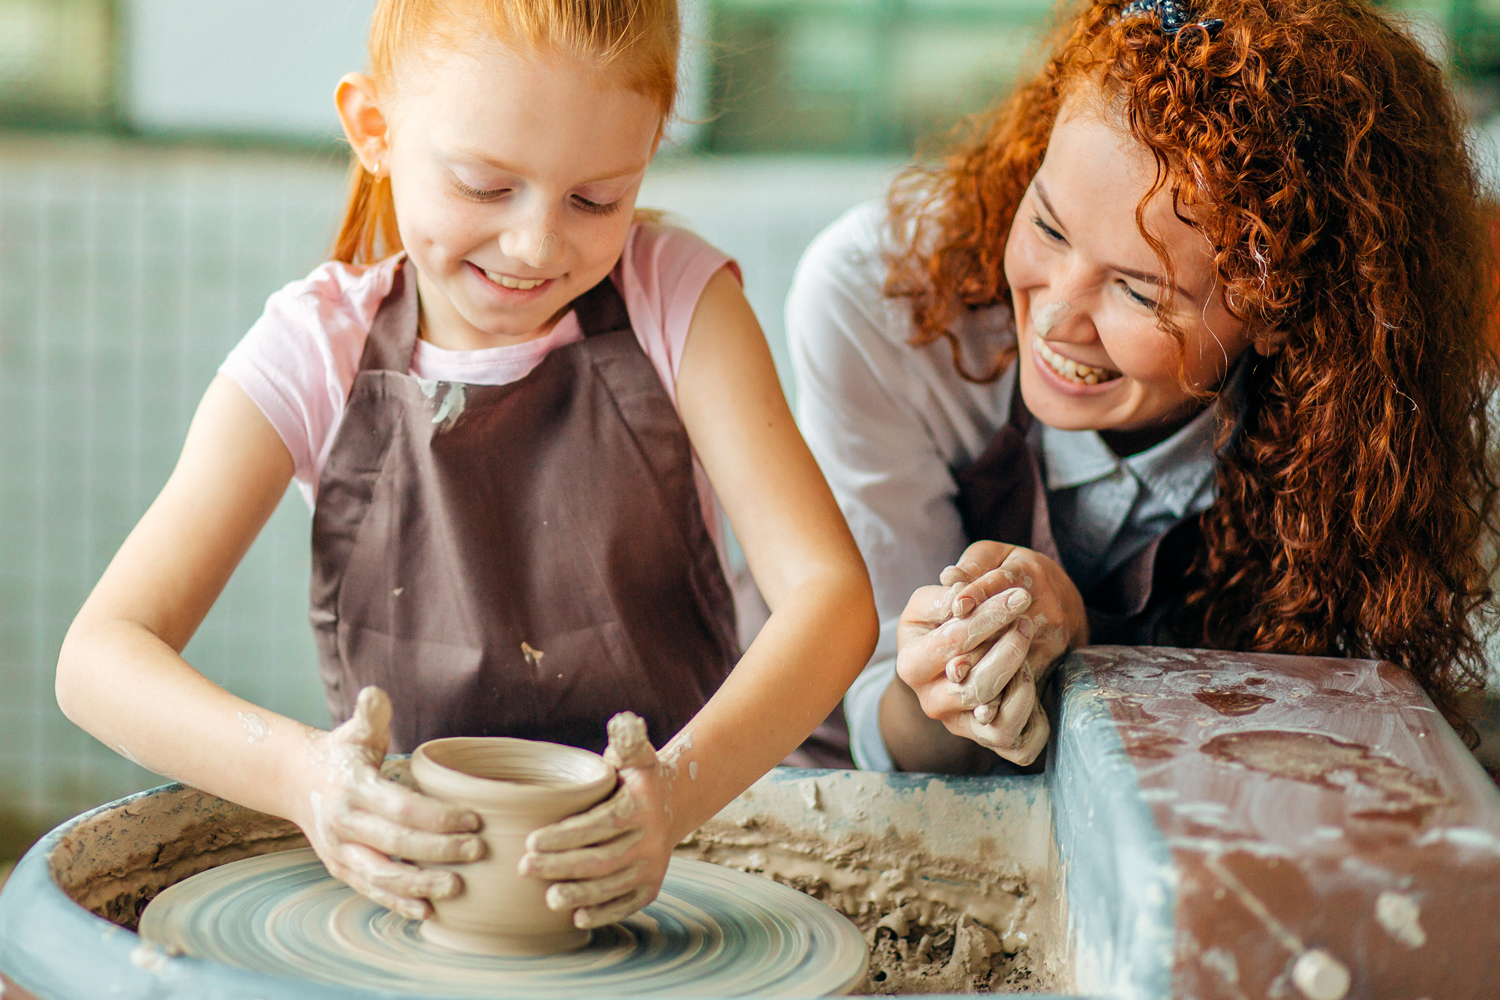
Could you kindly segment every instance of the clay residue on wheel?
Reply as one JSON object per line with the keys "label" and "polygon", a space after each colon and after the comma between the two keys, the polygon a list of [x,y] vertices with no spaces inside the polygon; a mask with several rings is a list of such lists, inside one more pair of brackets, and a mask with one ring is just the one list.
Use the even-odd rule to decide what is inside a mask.
{"label": "clay residue on wheel", "polygon": [[1258,772],[1346,792],[1363,786],[1382,800],[1377,807],[1354,813],[1358,818],[1420,821],[1433,809],[1451,802],[1435,779],[1415,773],[1410,768],[1367,747],[1316,733],[1288,731],[1252,731],[1221,734],[1201,744],[1202,752],[1218,760],[1239,765]]}
{"label": "clay residue on wheel", "polygon": [[762,875],[810,894],[847,916],[863,933],[870,948],[870,967],[854,994],[886,994],[1008,992],[1048,992],[1054,987],[1031,953],[1031,911],[1034,898],[1025,880],[970,863],[931,857],[916,842],[891,834],[881,837],[853,835],[832,841],[762,820],[747,819],[738,824],[713,820],[680,845],[676,854]]}
{"label": "clay residue on wheel", "polygon": [[185,788],[132,799],[80,822],[65,834],[51,856],[52,875],[60,887],[75,901],[98,916],[133,931],[145,906],[162,890],[200,872],[242,858],[307,846],[306,841],[294,824]]}

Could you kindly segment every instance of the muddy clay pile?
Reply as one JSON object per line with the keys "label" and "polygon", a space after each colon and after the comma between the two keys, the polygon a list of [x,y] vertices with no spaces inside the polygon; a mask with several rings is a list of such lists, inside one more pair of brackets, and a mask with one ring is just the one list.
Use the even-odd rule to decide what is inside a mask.
{"label": "muddy clay pile", "polygon": [[863,932],[871,953],[867,977],[854,994],[1046,992],[1053,986],[1029,949],[1030,911],[1034,898],[1024,879],[1004,877],[979,866],[926,856],[918,844],[893,835],[877,838],[856,835],[833,841],[798,833],[769,822],[749,819],[733,824],[712,821],[678,846],[678,854],[765,876],[809,894],[844,914]]}

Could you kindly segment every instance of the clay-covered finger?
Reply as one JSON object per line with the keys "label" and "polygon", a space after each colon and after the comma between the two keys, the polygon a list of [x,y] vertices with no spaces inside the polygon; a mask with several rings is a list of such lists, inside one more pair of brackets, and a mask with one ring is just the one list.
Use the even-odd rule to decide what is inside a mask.
{"label": "clay-covered finger", "polygon": [[945,674],[949,681],[955,684],[962,684],[972,669],[974,658],[972,654],[966,653],[949,660],[945,668]]}
{"label": "clay-covered finger", "polygon": [[545,898],[548,908],[559,912],[604,904],[620,897],[635,887],[645,866],[644,861],[636,861],[625,868],[602,877],[583,880],[556,882],[548,888]]}
{"label": "clay-covered finger", "polygon": [[621,897],[599,906],[579,909],[574,912],[574,925],[582,929],[590,929],[618,922],[650,904],[656,898],[656,890],[648,887],[638,887]]}
{"label": "clay-covered finger", "polygon": [[941,572],[938,582],[943,586],[951,589],[958,584],[968,584],[972,578],[968,573],[957,565],[950,565]]}
{"label": "clay-covered finger", "polygon": [[608,744],[604,754],[605,759],[617,768],[647,768],[656,766],[658,759],[654,748],[648,739],[646,722],[633,712],[626,711],[615,714],[607,723]]}
{"label": "clay-covered finger", "polygon": [[477,813],[422,793],[393,781],[371,775],[368,779],[356,782],[350,792],[350,797],[355,805],[402,826],[438,834],[473,833],[482,828],[482,822]]}
{"label": "clay-covered finger", "polygon": [[426,899],[402,896],[371,885],[361,885],[349,883],[356,891],[380,905],[410,920],[420,921],[429,918],[433,913],[431,905]]}
{"label": "clay-covered finger", "polygon": [[390,700],[383,690],[373,685],[360,689],[352,716],[333,730],[331,736],[338,741],[379,748],[379,759],[383,760],[389,740],[389,722],[392,712]]}
{"label": "clay-covered finger", "polygon": [[[362,845],[352,844],[344,847],[340,877],[363,894],[373,899],[380,893],[397,900],[422,902],[421,910],[426,911],[425,900],[450,898],[462,891],[463,881],[455,872],[439,869],[424,869],[388,858]],[[385,902],[381,903],[408,916],[409,904],[404,910]]]}
{"label": "clay-covered finger", "polygon": [[1017,746],[1010,750],[994,748],[996,754],[1021,766],[1027,766],[1034,762],[1045,749],[1050,736],[1050,722],[1044,710],[1038,702],[1033,708],[1031,717],[1023,728]]}
{"label": "clay-covered finger", "polygon": [[999,711],[999,706],[998,702],[990,702],[977,706],[973,711],[974,720],[980,725],[987,726],[992,723]]}
{"label": "clay-covered finger", "polygon": [[1023,666],[998,700],[999,711],[994,718],[990,727],[994,734],[993,740],[996,745],[1003,748],[1018,748],[1022,745],[1024,728],[1032,717],[1037,700],[1034,682],[1030,678],[1029,668]]}
{"label": "clay-covered finger", "polygon": [[1012,552],[1016,551],[1016,546],[990,540],[981,540],[970,545],[945,575],[950,583],[961,579],[967,583],[978,579],[985,574],[1002,565]]}
{"label": "clay-covered finger", "polygon": [[521,859],[518,867],[521,875],[559,881],[594,878],[603,876],[620,869],[644,835],[639,828],[628,831],[603,845],[569,850],[542,852],[528,851]]}
{"label": "clay-covered finger", "polygon": [[1002,592],[1015,588],[1030,591],[1031,578],[1027,576],[1024,581],[1009,569],[997,568],[986,573],[969,583],[955,587],[954,604],[954,615],[958,617],[966,617],[971,614],[981,605]]}
{"label": "clay-covered finger", "polygon": [[612,840],[626,830],[639,826],[635,819],[636,805],[628,787],[622,783],[609,799],[585,812],[532,832],[526,840],[526,851],[536,853],[562,851],[596,845]]}
{"label": "clay-covered finger", "polygon": [[968,618],[956,621],[950,627],[956,630],[960,627],[964,630],[959,652],[968,652],[994,637],[1013,622],[1031,605],[1032,595],[1022,588],[1010,588],[987,600]]}
{"label": "clay-covered finger", "polygon": [[1025,662],[1035,630],[1034,624],[1024,616],[1016,622],[1014,627],[1003,634],[973,668],[966,684],[967,698],[972,701],[971,708],[996,700]]}
{"label": "clay-covered finger", "polygon": [[338,816],[337,827],[341,839],[367,845],[384,854],[414,861],[434,863],[473,862],[485,856],[486,848],[483,840],[476,835],[431,833],[396,823],[382,816],[364,809],[352,809]]}

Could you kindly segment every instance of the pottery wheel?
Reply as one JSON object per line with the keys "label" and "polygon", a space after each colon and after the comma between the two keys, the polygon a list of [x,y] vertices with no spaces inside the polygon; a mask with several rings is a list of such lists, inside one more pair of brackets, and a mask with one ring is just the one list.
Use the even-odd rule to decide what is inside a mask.
{"label": "pottery wheel", "polygon": [[810,997],[847,992],[865,974],[866,943],[852,923],[823,903],[773,881],[703,862],[673,859],[658,900],[622,923],[596,930],[589,945],[579,951],[542,957],[503,957],[460,953],[429,943],[419,934],[419,925],[369,901],[329,875],[312,850],[302,849],[247,859],[211,869],[162,891],[146,909],[140,923],[141,937],[191,956],[265,973],[382,991],[446,997],[555,1000],[567,996],[734,997]]}

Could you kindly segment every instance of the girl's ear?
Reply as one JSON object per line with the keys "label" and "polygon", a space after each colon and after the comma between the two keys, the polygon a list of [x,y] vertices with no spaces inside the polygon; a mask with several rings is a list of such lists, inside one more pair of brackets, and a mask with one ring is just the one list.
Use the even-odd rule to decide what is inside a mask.
{"label": "girl's ear", "polygon": [[389,167],[388,120],[382,110],[374,83],[362,73],[349,73],[340,80],[335,93],[335,100],[342,127],[352,149],[366,171],[378,177],[383,165]]}

